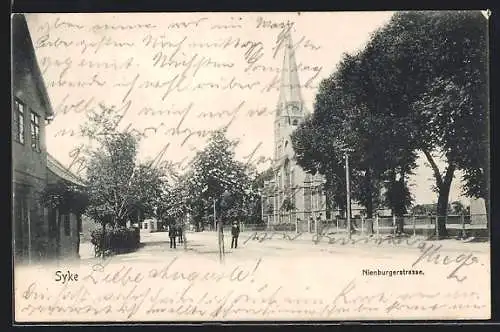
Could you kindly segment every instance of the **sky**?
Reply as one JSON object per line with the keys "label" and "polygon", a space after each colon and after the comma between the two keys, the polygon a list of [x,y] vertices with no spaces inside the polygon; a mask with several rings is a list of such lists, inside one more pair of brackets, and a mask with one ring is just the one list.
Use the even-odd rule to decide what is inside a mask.
{"label": "sky", "polygon": [[[120,128],[143,133],[146,137],[141,140],[139,158],[144,161],[153,159],[163,151],[163,163],[170,162],[181,170],[185,169],[188,160],[205,145],[207,131],[227,126],[229,137],[240,142],[236,150],[236,158],[253,163],[261,170],[266,168],[273,153],[273,124],[275,107],[278,100],[278,80],[284,50],[279,47],[279,34],[284,28],[291,27],[305,106],[312,111],[318,84],[334,72],[343,53],[352,53],[362,49],[374,31],[388,22],[393,12],[308,12],[304,13],[184,13],[28,14],[27,19],[38,60],[55,114],[54,120],[46,127],[47,150],[63,164],[78,173],[78,147],[88,142],[77,133],[89,110],[99,110],[99,105],[115,109],[117,115],[121,115]],[[437,196],[431,189],[433,182],[432,171],[422,157],[411,181],[415,203],[431,203],[437,201]],[[451,189],[450,200],[469,201],[460,195],[460,174],[457,174]]]}

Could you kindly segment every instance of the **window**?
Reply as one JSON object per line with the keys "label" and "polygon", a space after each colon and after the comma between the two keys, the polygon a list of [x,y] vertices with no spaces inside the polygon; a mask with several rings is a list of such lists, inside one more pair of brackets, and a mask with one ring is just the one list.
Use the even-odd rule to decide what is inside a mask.
{"label": "window", "polygon": [[66,236],[70,236],[70,216],[69,214],[65,214],[63,217],[64,223],[64,232]]}
{"label": "window", "polygon": [[24,144],[25,132],[24,108],[24,104],[20,101],[16,99],[15,102],[15,108],[14,121],[15,133],[16,137],[15,138],[19,143]]}
{"label": "window", "polygon": [[40,152],[40,116],[34,112],[32,110],[31,115],[31,143],[32,149],[38,152]]}
{"label": "window", "polygon": [[293,124],[292,122],[293,126],[297,126],[298,124],[298,120],[297,119],[293,120]]}

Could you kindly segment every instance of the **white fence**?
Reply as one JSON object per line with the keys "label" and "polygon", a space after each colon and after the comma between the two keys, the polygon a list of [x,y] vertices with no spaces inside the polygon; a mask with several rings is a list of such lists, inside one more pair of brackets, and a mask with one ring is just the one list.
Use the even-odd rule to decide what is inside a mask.
{"label": "white fence", "polygon": [[[391,234],[404,233],[410,235],[430,235],[437,234],[437,227],[440,216],[432,215],[407,215],[409,216],[398,217],[392,216],[386,217],[364,218],[352,218],[351,223],[353,231],[364,234]],[[347,232],[347,221],[344,217],[328,220],[321,220],[316,226],[314,221],[301,221],[300,223],[271,225],[261,224],[241,224],[241,232],[271,231],[308,232],[312,233],[331,234]],[[479,215],[451,215],[445,216],[446,229],[450,235],[464,236],[467,234],[481,234],[475,236],[487,236],[487,215],[481,214]]]}

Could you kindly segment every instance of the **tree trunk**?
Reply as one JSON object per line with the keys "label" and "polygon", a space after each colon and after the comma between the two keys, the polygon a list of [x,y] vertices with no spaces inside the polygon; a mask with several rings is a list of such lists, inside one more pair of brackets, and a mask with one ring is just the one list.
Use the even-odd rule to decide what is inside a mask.
{"label": "tree trunk", "polygon": [[371,170],[367,168],[366,173],[366,178],[368,185],[367,190],[368,190],[367,195],[368,201],[367,199],[366,210],[367,218],[372,218],[373,216],[373,198],[372,181]]}
{"label": "tree trunk", "polygon": [[390,174],[390,183],[391,187],[390,198],[390,204],[391,210],[393,215],[396,215],[397,211],[397,206],[395,197],[394,193],[396,186],[396,171],[393,169],[391,169]]}
{"label": "tree trunk", "polygon": [[106,232],[106,221],[105,221],[101,223],[103,231],[102,234],[102,235],[100,247],[100,251],[99,255],[103,255],[101,256],[104,257],[104,254],[107,249]]}
{"label": "tree trunk", "polygon": [[366,207],[366,221],[368,221],[368,234],[374,234],[374,222],[373,218],[374,206],[373,192],[372,187],[372,182],[373,180],[371,175],[371,171],[369,168],[367,171],[366,169],[366,174],[368,182],[368,192],[366,204],[365,209]]}
{"label": "tree trunk", "polygon": [[397,201],[396,218],[396,233],[399,234],[403,234],[404,230],[404,224],[405,202],[405,173],[403,169],[401,169],[400,172],[400,177],[398,186],[399,188],[399,194],[400,194]]}
{"label": "tree trunk", "polygon": [[443,238],[449,236],[446,227],[446,222],[448,211],[448,207],[449,195],[455,167],[454,165],[449,165],[446,171],[445,176],[440,187],[438,187],[439,191],[438,203],[437,207],[438,223],[438,238]]}
{"label": "tree trunk", "polygon": [[448,210],[448,206],[449,194],[452,180],[455,169],[455,165],[449,163],[444,176],[444,178],[441,174],[438,167],[429,151],[423,149],[423,151],[433,170],[434,175],[436,182],[436,186],[438,189],[437,218],[437,236],[439,240],[448,236],[448,233],[446,227],[446,221]]}
{"label": "tree trunk", "polygon": [[447,237],[448,233],[446,227],[446,219],[448,208],[449,191],[450,187],[446,188],[443,187],[439,190],[439,194],[437,206],[437,216],[438,224],[437,226],[438,230],[437,234],[438,238],[442,238]]}

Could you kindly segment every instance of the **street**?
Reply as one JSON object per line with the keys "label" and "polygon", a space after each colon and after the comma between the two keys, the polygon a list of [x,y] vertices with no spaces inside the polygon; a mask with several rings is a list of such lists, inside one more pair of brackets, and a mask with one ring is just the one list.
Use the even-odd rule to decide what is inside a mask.
{"label": "street", "polygon": [[[300,258],[309,259],[327,252],[336,253],[345,258],[350,257],[356,260],[369,258],[387,260],[402,259],[406,256],[413,257],[419,253],[418,245],[423,238],[415,238],[403,239],[396,243],[386,240],[378,242],[374,239],[367,243],[359,240],[356,244],[351,243],[343,244],[343,240],[347,241],[345,234],[333,238],[338,240],[332,244],[327,237],[320,238],[316,243],[313,234],[304,234],[298,235],[292,232],[280,232],[272,233],[247,231],[240,234],[237,249],[231,249],[231,234],[224,234],[225,258],[236,261],[257,258],[263,256],[269,257]],[[216,232],[187,232],[186,237],[186,248],[181,244],[177,243],[177,249],[170,249],[168,233],[164,232],[142,233],[141,238],[142,246],[135,252],[113,256],[113,261],[134,262],[161,262],[169,257],[178,256],[196,256],[211,260],[219,260],[219,254]],[[489,257],[489,242],[467,243],[451,239],[427,243],[435,243],[443,246],[441,251],[448,252],[465,250]],[[82,263],[97,260],[94,256],[93,246],[89,242],[81,243],[80,254]],[[353,236],[354,241],[361,238]]]}
{"label": "street", "polygon": [[[490,317],[490,290],[489,243],[463,243],[457,240],[428,241],[418,238],[409,238],[399,241],[368,239],[353,235],[353,242],[342,242],[340,238],[323,238],[315,243],[311,234],[261,233],[241,232],[237,249],[230,249],[230,236],[225,234],[225,259],[220,263],[216,234],[212,232],[186,233],[187,244],[170,250],[167,232],[141,234],[142,245],[137,251],[113,256],[105,259],[93,257],[92,246],[88,243],[81,243],[81,259],[73,261],[60,261],[55,265],[15,266],[16,306],[19,319],[26,321],[49,318],[54,321],[93,321],[97,320],[128,321],[292,319],[306,320],[327,319],[445,319],[460,316],[464,318]],[[66,283],[57,276],[68,275],[76,277]]]}

